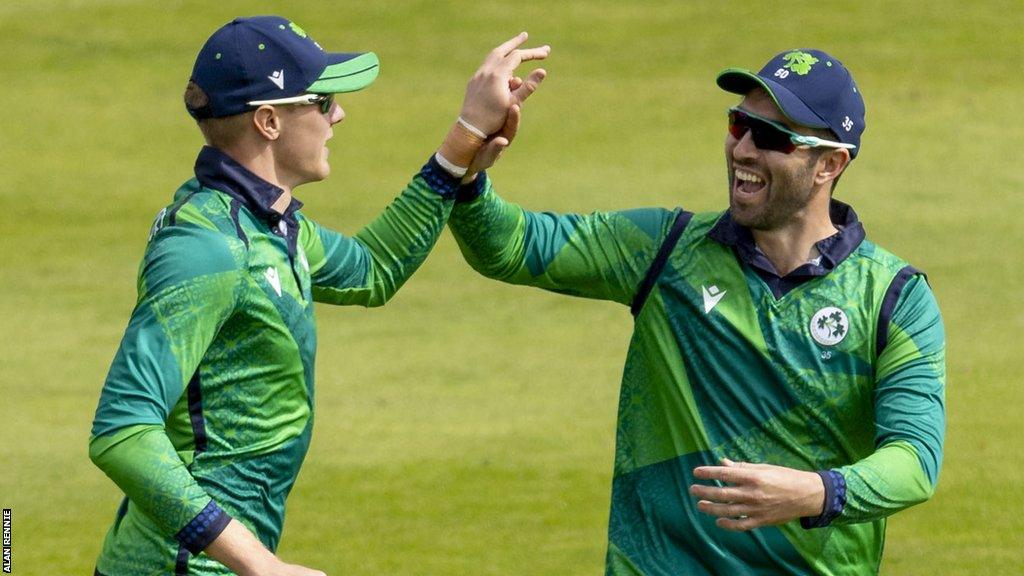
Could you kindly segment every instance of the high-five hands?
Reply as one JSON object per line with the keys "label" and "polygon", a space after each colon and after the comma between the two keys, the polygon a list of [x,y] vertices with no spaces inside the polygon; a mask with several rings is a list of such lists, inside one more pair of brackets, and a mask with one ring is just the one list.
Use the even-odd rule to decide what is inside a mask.
{"label": "high-five hands", "polygon": [[460,117],[467,122],[489,136],[501,130],[512,105],[522,103],[535,90],[546,74],[543,69],[533,70],[525,82],[513,76],[516,69],[523,61],[546,59],[550,52],[550,47],[546,45],[537,48],[519,49],[529,36],[523,32],[503,43],[490,52],[468,83]]}
{"label": "high-five hands", "polygon": [[721,528],[734,531],[745,531],[760,527],[781,524],[803,517],[820,515],[824,507],[824,487],[819,474],[773,465],[736,462],[723,458],[720,466],[702,466],[695,468],[693,473],[696,478],[704,480],[716,480],[730,485],[724,486],[714,486],[699,484],[691,485],[689,491],[692,496],[699,499],[697,506],[701,512],[718,517],[715,524]]}
{"label": "high-five hands", "polygon": [[477,171],[490,167],[515,136],[518,127],[522,103],[535,91],[546,75],[544,69],[534,69],[525,80],[514,75],[516,68],[524,61],[545,59],[551,51],[549,46],[519,49],[529,36],[524,32],[503,43],[490,52],[468,83],[458,123],[453,126],[438,153],[438,159],[447,170],[457,175],[465,175],[464,181],[472,180]]}

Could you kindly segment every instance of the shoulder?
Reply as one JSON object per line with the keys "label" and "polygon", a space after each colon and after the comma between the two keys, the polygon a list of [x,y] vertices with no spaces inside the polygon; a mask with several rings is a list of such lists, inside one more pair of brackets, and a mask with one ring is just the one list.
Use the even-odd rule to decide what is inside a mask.
{"label": "shoulder", "polygon": [[150,291],[199,277],[244,269],[246,257],[246,245],[237,237],[230,211],[230,200],[220,193],[199,187],[194,181],[189,181],[175,194],[175,202],[159,211],[152,227],[140,271],[140,279]]}
{"label": "shoulder", "polygon": [[686,212],[679,209],[671,210],[663,208],[637,208],[613,213],[617,216],[627,221],[633,226],[646,234],[653,239],[665,236],[680,212]]}
{"label": "shoulder", "polygon": [[705,234],[711,230],[728,211],[715,211],[713,212],[702,212],[693,214],[687,227],[691,231]]}

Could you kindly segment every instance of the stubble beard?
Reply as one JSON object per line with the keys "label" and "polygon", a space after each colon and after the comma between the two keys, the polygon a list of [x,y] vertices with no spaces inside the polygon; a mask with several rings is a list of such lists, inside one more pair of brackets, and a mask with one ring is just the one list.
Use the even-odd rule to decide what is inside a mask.
{"label": "stubble beard", "polygon": [[741,206],[737,204],[732,192],[735,178],[734,167],[730,167],[729,181],[730,205],[730,215],[735,222],[750,229],[764,231],[776,230],[793,221],[795,215],[806,209],[810,202],[813,192],[813,177],[812,170],[815,164],[811,162],[798,171],[772,174],[772,180],[765,192],[765,201],[757,206]]}

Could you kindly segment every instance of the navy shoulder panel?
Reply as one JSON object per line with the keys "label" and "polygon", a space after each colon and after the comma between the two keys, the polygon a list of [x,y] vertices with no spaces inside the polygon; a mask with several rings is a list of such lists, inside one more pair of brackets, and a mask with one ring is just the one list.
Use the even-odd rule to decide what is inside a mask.
{"label": "navy shoulder panel", "polygon": [[673,249],[693,216],[693,213],[678,209],[672,224],[653,261],[642,281],[631,305],[631,314],[635,317],[639,314],[659,277]]}
{"label": "navy shoulder panel", "polygon": [[876,357],[881,354],[888,342],[888,331],[894,311],[904,288],[911,278],[923,273],[912,266],[908,265],[901,268],[891,282],[884,295],[879,314],[876,336]]}

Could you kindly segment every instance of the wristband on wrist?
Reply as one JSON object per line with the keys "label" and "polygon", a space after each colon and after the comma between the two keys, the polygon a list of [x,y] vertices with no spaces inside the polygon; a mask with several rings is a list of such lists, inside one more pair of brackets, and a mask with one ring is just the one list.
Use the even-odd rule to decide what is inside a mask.
{"label": "wristband on wrist", "polygon": [[456,165],[443,156],[440,151],[435,153],[435,159],[442,168],[453,176],[461,178],[466,174],[468,167],[461,167]]}
{"label": "wristband on wrist", "polygon": [[443,158],[456,167],[468,167],[484,143],[484,139],[479,137],[461,124],[456,122],[451,127],[438,151]]}
{"label": "wristband on wrist", "polygon": [[469,131],[478,137],[482,139],[486,140],[488,136],[487,134],[464,119],[464,118],[460,116],[457,118],[457,122]]}
{"label": "wristband on wrist", "polygon": [[842,513],[846,503],[846,495],[847,489],[845,479],[837,469],[817,471],[822,480],[825,492],[823,512],[817,517],[801,517],[800,522],[802,528],[807,529],[826,527],[837,517]]}

